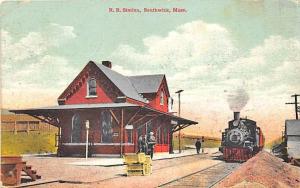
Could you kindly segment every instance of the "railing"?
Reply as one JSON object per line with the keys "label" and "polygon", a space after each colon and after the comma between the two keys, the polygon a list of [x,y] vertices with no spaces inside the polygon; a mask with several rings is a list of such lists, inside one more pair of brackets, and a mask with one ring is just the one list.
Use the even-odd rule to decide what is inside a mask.
{"label": "railing", "polygon": [[26,132],[28,133],[32,131],[40,131],[44,132],[57,131],[57,128],[49,124],[44,123],[39,121],[23,121],[17,122],[19,121],[13,121],[3,122],[2,120],[1,125],[1,131],[4,132],[13,132],[16,134],[19,132]]}

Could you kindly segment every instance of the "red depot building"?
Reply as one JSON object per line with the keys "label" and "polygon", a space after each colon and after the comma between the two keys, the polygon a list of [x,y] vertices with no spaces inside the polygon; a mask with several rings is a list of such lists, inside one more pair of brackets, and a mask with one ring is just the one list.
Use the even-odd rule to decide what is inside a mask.
{"label": "red depot building", "polygon": [[17,110],[10,110],[17,114],[27,114],[60,128],[57,136],[58,156],[85,156],[86,132],[86,122],[89,121],[89,132],[88,136],[89,144],[88,148],[90,156],[96,156],[100,154],[115,154],[134,153],[138,151],[138,136],[147,134],[152,130],[157,140],[154,150],[156,152],[165,152],[172,151],[172,137],[173,133],[193,124],[197,124],[197,122],[176,116],[169,112],[169,101],[170,95],[165,75],[155,75],[125,76],[116,72],[111,69],[112,65],[110,61],[104,61],[100,64],[90,61],[57,99],[59,105],[55,106]]}

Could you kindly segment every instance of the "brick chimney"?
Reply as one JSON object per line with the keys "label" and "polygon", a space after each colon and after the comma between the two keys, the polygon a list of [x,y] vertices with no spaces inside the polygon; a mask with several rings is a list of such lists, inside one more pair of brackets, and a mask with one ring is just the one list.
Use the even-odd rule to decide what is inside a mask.
{"label": "brick chimney", "polygon": [[109,61],[102,61],[102,65],[103,65],[109,68],[112,68],[112,63]]}

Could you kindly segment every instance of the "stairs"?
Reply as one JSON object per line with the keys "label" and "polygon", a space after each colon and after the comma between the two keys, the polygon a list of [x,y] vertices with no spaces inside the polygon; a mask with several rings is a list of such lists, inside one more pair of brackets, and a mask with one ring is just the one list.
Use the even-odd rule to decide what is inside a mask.
{"label": "stairs", "polygon": [[32,166],[30,165],[26,165],[26,162],[23,162],[24,165],[23,166],[22,171],[26,173],[25,174],[31,178],[33,182],[34,181],[38,179],[41,179],[41,176],[37,174],[37,171],[32,169]]}

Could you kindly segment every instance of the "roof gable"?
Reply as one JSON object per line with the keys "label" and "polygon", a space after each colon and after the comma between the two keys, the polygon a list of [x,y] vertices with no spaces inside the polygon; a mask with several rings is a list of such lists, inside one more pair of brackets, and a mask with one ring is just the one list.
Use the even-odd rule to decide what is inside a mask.
{"label": "roof gable", "polygon": [[76,80],[80,79],[85,72],[90,69],[97,69],[103,73],[118,89],[122,94],[131,99],[145,103],[148,103],[147,99],[143,97],[142,93],[143,94],[148,93],[157,93],[162,84],[164,85],[166,91],[167,96],[169,96],[169,93],[165,75],[161,74],[153,75],[129,76],[125,76],[105,66],[100,63],[92,62],[94,61],[90,61],[72,82],[59,97],[57,101],[64,101],[66,96],[70,92],[74,92],[72,88],[77,86],[74,86]]}
{"label": "roof gable", "polygon": [[158,75],[150,75],[132,76],[128,77],[131,82],[134,86],[138,92],[139,93],[156,93],[158,90],[164,77],[163,73]]}
{"label": "roof gable", "polygon": [[148,101],[142,97],[133,85],[129,79],[129,78],[119,73],[118,73],[103,65],[98,63],[95,63],[100,70],[115,84],[117,88],[119,88],[122,93],[126,96],[132,99],[146,103]]}

